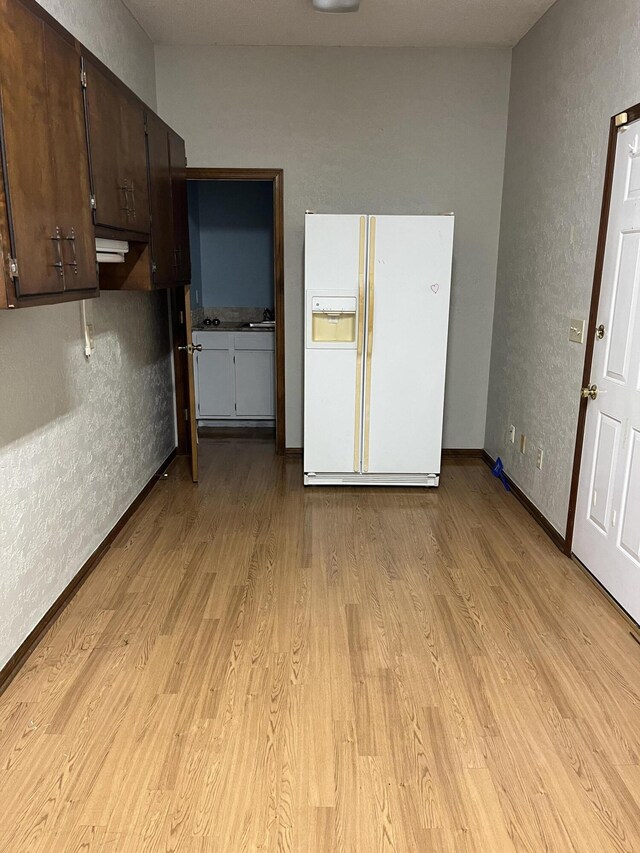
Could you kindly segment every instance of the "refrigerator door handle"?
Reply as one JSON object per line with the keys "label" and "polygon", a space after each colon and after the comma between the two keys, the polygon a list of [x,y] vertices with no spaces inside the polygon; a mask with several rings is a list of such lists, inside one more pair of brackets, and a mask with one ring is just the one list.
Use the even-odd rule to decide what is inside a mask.
{"label": "refrigerator door handle", "polygon": [[375,281],[375,254],[376,232],[376,217],[371,215],[369,226],[369,247],[368,280],[369,291],[368,298],[367,320],[366,373],[365,380],[366,384],[365,391],[365,416],[363,467],[364,474],[368,472],[369,468],[370,422],[371,378],[371,367],[373,346]]}
{"label": "refrigerator door handle", "polygon": [[354,450],[353,469],[357,474],[360,470],[361,423],[362,401],[362,368],[364,339],[365,305],[365,254],[366,232],[366,217],[361,215],[359,227],[359,258],[357,318],[358,316],[357,339],[356,372],[355,405],[354,441]]}

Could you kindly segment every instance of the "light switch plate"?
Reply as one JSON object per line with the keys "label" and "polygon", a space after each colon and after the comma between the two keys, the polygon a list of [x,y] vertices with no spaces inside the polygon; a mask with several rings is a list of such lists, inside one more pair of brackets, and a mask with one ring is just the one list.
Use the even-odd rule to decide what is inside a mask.
{"label": "light switch plate", "polygon": [[577,343],[584,344],[585,322],[583,319],[571,319],[570,324],[570,328],[569,341]]}

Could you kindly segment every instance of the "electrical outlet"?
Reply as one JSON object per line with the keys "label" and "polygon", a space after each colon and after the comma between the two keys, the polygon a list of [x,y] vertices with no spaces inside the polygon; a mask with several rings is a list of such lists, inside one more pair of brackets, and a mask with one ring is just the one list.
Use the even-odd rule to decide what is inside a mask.
{"label": "electrical outlet", "polygon": [[526,435],[521,433],[520,438],[520,453],[525,454],[526,452]]}
{"label": "electrical outlet", "polygon": [[544,453],[543,449],[539,448],[538,447],[536,463],[536,467],[541,470],[543,466],[543,461]]}
{"label": "electrical outlet", "polygon": [[510,443],[514,444],[515,443],[516,433],[516,429],[514,425],[510,425],[508,434]]}

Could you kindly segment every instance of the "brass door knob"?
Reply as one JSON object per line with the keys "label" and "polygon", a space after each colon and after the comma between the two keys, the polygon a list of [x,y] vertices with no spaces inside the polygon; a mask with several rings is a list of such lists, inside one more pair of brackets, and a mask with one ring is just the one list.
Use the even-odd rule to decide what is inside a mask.
{"label": "brass door knob", "polygon": [[582,398],[594,400],[598,397],[599,391],[597,384],[592,384],[592,385],[581,389],[581,394]]}
{"label": "brass door knob", "polygon": [[178,351],[186,351],[191,354],[195,351],[201,352],[203,348],[202,344],[198,343],[193,345],[189,344],[183,346],[181,345],[177,346]]}

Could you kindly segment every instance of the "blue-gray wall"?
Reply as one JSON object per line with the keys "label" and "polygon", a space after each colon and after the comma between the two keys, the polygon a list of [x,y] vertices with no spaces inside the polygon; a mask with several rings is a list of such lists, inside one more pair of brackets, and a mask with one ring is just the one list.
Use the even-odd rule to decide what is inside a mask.
{"label": "blue-gray wall", "polygon": [[273,207],[271,182],[231,181],[189,182],[189,199],[192,263],[192,284],[200,299],[200,305],[222,307],[273,307]]}

